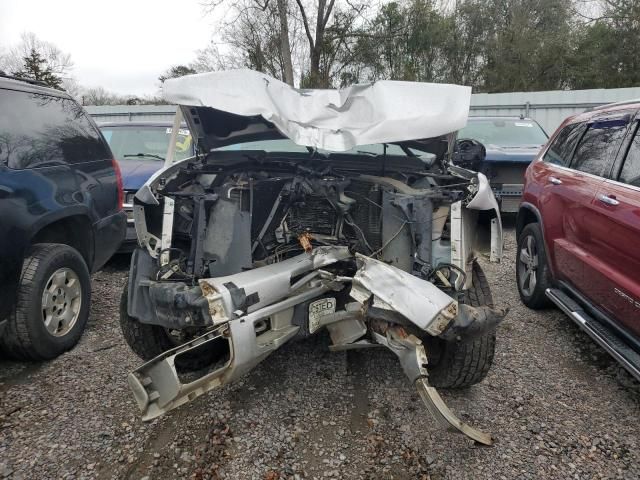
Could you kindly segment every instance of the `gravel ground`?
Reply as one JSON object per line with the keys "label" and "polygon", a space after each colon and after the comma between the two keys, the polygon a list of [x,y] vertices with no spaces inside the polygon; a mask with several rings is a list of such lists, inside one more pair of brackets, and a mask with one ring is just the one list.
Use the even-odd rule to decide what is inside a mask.
{"label": "gravel ground", "polygon": [[436,427],[393,355],[381,350],[330,354],[323,339],[312,339],[285,346],[239,382],[203,397],[148,424],[142,424],[126,383],[126,374],[141,363],[124,344],[117,321],[119,295],[127,273],[127,259],[118,259],[93,277],[93,304],[88,329],[78,347],[54,361],[40,364],[0,361],[0,478],[154,479],[161,478],[219,479],[348,478],[392,479],[640,478],[640,442],[636,431],[640,420],[638,386],[558,310],[533,312],[520,305],[514,279],[515,232],[508,230],[504,263],[485,265],[496,301],[512,309],[499,330],[495,365],[484,382],[464,391],[442,393],[451,408],[472,425],[493,433],[497,440],[494,447],[477,446],[464,437]]}

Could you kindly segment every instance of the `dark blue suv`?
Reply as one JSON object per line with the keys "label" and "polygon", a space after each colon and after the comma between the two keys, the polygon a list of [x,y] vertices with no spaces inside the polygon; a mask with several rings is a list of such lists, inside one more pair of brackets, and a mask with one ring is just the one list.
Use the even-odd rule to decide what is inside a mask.
{"label": "dark blue suv", "polygon": [[29,82],[0,75],[0,349],[13,358],[39,360],[52,358],[73,347],[80,339],[88,318],[91,293],[90,273],[100,268],[118,248],[125,236],[126,216],[122,210],[123,196],[122,181],[118,165],[100,131],[81,106],[66,93]]}

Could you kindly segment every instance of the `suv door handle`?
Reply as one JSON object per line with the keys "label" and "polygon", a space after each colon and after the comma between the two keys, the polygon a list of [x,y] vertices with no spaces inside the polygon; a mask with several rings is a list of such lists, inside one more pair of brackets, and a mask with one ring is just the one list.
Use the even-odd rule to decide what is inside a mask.
{"label": "suv door handle", "polygon": [[610,196],[603,194],[598,194],[597,196],[598,200],[608,205],[615,206],[619,205],[620,202],[614,197],[616,196]]}
{"label": "suv door handle", "polygon": [[563,182],[559,179],[557,177],[551,176],[548,179],[550,183],[554,184],[555,185],[561,185]]}

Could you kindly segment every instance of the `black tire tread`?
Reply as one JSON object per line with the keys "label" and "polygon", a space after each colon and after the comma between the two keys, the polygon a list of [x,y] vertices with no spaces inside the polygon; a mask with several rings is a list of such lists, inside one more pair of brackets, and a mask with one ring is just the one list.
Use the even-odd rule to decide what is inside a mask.
{"label": "black tire tread", "polygon": [[[481,382],[487,375],[493,363],[495,351],[496,335],[495,331],[466,341],[445,342],[444,351],[437,365],[429,369],[429,381],[433,386],[443,388],[464,388]],[[479,265],[474,262],[473,269],[473,286],[465,292],[464,303],[474,306],[488,305],[493,307],[493,300],[487,278]]]}
{"label": "black tire tread", "polygon": [[14,359],[38,361],[49,358],[39,353],[35,342],[28,327],[27,313],[31,304],[40,293],[35,291],[39,287],[35,279],[42,263],[48,258],[58,251],[72,248],[64,244],[42,243],[31,246],[24,261],[19,284],[16,304],[13,312],[8,318],[3,334],[0,338],[0,346],[5,354]]}
{"label": "black tire tread", "polygon": [[[120,304],[120,326],[125,340],[134,353],[144,361],[148,361],[177,346],[168,336],[167,331],[161,326],[143,323],[128,315],[128,280],[123,289]],[[178,357],[175,364],[178,371],[195,371],[210,365],[217,357],[217,351],[209,350],[198,350]]]}
{"label": "black tire tread", "polygon": [[128,286],[126,283],[121,296],[120,305],[120,327],[126,342],[137,356],[146,361],[151,360],[165,351],[175,346],[171,344],[163,329],[153,325],[141,323],[137,319],[130,317],[127,310],[128,296]]}

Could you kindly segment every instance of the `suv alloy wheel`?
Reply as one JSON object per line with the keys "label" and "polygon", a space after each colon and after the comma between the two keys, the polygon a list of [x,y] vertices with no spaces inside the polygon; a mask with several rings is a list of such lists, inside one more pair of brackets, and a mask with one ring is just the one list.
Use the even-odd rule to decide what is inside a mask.
{"label": "suv alloy wheel", "polygon": [[541,230],[538,223],[530,223],[524,227],[518,236],[516,262],[516,275],[518,290],[523,303],[530,308],[537,309],[549,306],[550,302],[545,294],[546,289],[550,287],[550,275]]}
{"label": "suv alloy wheel", "polygon": [[17,359],[34,360],[44,360],[53,358],[70,349],[79,341],[88,319],[91,290],[90,276],[85,261],[75,249],[63,244],[44,243],[34,245],[25,259],[20,280],[15,311],[10,315],[4,334],[0,339],[0,346],[10,356]]}

